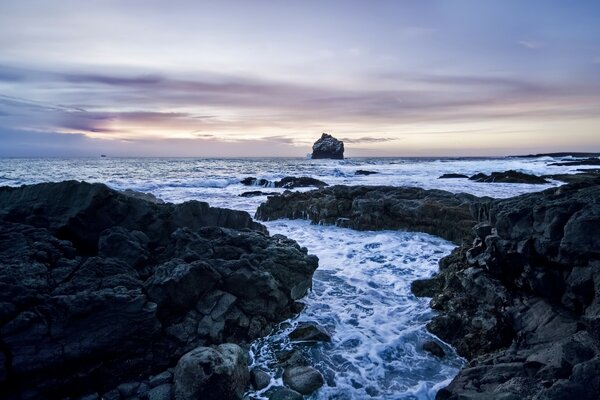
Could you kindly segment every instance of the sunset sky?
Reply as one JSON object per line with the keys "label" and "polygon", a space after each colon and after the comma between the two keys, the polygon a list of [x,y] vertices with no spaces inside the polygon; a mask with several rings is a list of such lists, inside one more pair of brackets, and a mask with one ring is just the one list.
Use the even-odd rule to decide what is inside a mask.
{"label": "sunset sky", "polygon": [[600,1],[462,0],[449,1],[154,1],[70,1],[1,0],[0,5],[0,156],[96,156],[101,153],[118,156],[305,156],[323,131],[345,140],[348,156],[502,155],[552,151],[600,151]]}

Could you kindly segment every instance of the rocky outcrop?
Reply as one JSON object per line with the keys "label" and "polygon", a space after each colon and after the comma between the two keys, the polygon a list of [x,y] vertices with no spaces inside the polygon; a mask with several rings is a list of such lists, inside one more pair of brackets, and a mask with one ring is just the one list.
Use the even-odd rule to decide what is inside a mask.
{"label": "rocky outcrop", "polygon": [[561,399],[565,398],[596,399],[600,389],[600,246],[600,179],[493,202],[490,206],[490,214],[475,227],[476,237],[473,244],[461,246],[440,262],[440,273],[432,279],[413,282],[414,294],[433,297],[430,305],[439,312],[428,325],[428,329],[445,341],[450,343],[470,362],[447,387],[438,393],[439,399],[486,398]]}
{"label": "rocky outcrop", "polygon": [[559,174],[547,175],[543,176],[544,178],[556,180],[568,183],[575,183],[584,182],[600,177],[600,169],[580,169],[578,173],[570,174]]}
{"label": "rocky outcrop", "polygon": [[244,192],[239,195],[241,197],[249,197],[268,196],[276,195],[279,193],[275,192],[271,192],[255,191],[246,191],[248,192]]}
{"label": "rocky outcrop", "polygon": [[596,157],[591,157],[589,158],[563,162],[551,163],[547,165],[554,166],[584,166],[589,165],[596,166],[600,165],[600,158]]}
{"label": "rocky outcrop", "polygon": [[[265,334],[278,322],[294,314],[298,309],[296,302],[310,287],[317,260],[294,242],[280,235],[269,236],[264,226],[253,221],[247,213],[210,207],[205,203],[195,201],[178,204],[159,204],[123,194],[102,185],[70,181],[12,188],[0,188],[0,387],[0,393],[28,398],[75,396],[92,392],[102,393],[112,390],[106,398],[119,398],[118,385],[128,382],[141,385],[139,378],[173,367],[183,354],[198,347],[227,342],[243,343]],[[143,395],[157,399],[172,394],[171,383],[164,382]]]}
{"label": "rocky outcrop", "polygon": [[344,143],[341,141],[326,133],[323,133],[320,139],[319,139],[313,144],[312,151],[311,159],[343,159],[344,147]]}
{"label": "rocky outcrop", "polygon": [[486,215],[486,205],[491,199],[478,197],[466,194],[455,194],[439,190],[429,190],[407,187],[347,186],[334,186],[328,188],[301,193],[288,192],[281,195],[268,198],[266,202],[260,205],[256,214],[257,219],[266,221],[283,218],[298,219],[308,219],[317,224],[331,224],[361,230],[406,229],[434,234],[458,243],[465,237],[471,235],[471,229],[480,214]]}
{"label": "rocky outcrop", "polygon": [[248,186],[253,186],[272,187],[290,189],[301,187],[316,187],[321,188],[329,185],[324,182],[314,178],[310,177],[292,177],[285,177],[278,181],[272,182],[265,179],[259,179],[252,177],[248,177],[243,179],[241,183]]}
{"label": "rocky outcrop", "polygon": [[513,170],[509,170],[502,172],[492,172],[489,176],[483,173],[479,173],[469,177],[469,179],[477,182],[496,183],[514,183],[537,184],[543,184],[550,183],[542,177]]}
{"label": "rocky outcrop", "polygon": [[375,171],[365,170],[357,170],[355,173],[355,175],[362,175],[366,176],[370,175],[377,174],[379,173]]}

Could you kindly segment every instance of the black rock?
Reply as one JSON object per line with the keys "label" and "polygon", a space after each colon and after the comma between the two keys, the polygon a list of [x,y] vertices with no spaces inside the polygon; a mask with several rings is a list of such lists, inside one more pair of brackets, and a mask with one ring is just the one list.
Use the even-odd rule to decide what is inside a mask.
{"label": "black rock", "polygon": [[267,196],[275,195],[279,194],[276,192],[272,192],[254,191],[247,191],[249,192],[244,192],[239,195],[241,197],[248,197]]}
{"label": "black rock", "polygon": [[594,166],[596,165],[600,165],[600,158],[596,157],[591,157],[589,158],[576,160],[563,162],[551,163],[547,165],[554,166],[581,166],[590,165]]}
{"label": "black rock", "polygon": [[484,217],[490,198],[480,198],[466,194],[456,194],[439,190],[427,190],[409,187],[363,186],[334,186],[323,189],[300,193],[290,192],[271,197],[257,209],[256,218],[260,220],[273,220],[282,218],[299,219],[308,219],[317,224],[331,224],[361,230],[406,229],[434,234],[459,243],[467,236],[472,235],[472,228],[479,216]]}
{"label": "black rock", "polygon": [[441,346],[436,342],[431,340],[427,340],[429,341],[424,342],[422,348],[429,353],[439,358],[443,358],[445,356],[445,352]]}
{"label": "black rock", "polygon": [[489,213],[476,228],[476,237],[472,244],[465,243],[440,262],[440,273],[431,279],[414,282],[412,287],[416,295],[432,296],[431,305],[438,313],[427,326],[430,331],[454,346],[459,354],[471,361],[454,379],[449,386],[440,390],[437,399],[483,398],[551,399],[566,398],[596,399],[600,386],[600,380],[596,378],[600,367],[600,284],[600,191],[600,179],[589,180],[507,199],[496,200],[489,204]]}
{"label": "black rock", "polygon": [[357,170],[355,173],[355,175],[367,175],[378,174],[378,172],[366,170]]}
{"label": "black rock", "polygon": [[279,181],[275,182],[275,187],[282,188],[290,189],[300,187],[316,187],[321,188],[329,185],[324,182],[314,178],[308,177],[285,177]]}
{"label": "black rock", "polygon": [[254,177],[246,177],[240,181],[240,183],[246,186],[255,186],[268,187],[272,185],[273,184],[269,181],[265,179],[258,179]]}
{"label": "black rock", "polygon": [[283,387],[275,387],[268,390],[266,394],[269,400],[303,400],[303,395],[291,389]]}
{"label": "black rock", "polygon": [[271,380],[271,378],[269,374],[262,370],[257,368],[253,368],[250,373],[250,377],[252,385],[255,390],[261,390],[268,386]]}
{"label": "black rock", "polygon": [[[294,242],[280,235],[269,237],[264,226],[253,221],[247,213],[209,207],[206,203],[158,204],[122,194],[103,185],[68,182],[0,189],[0,362],[0,386],[10,388],[9,395],[17,397],[26,391],[34,396],[56,398],[75,397],[92,392],[111,392],[123,383],[141,380],[175,365],[182,355],[195,347],[226,342],[247,342],[269,332],[275,324],[295,314],[297,301],[310,287],[317,260]],[[157,382],[151,378],[152,386],[169,384],[168,380]]]}
{"label": "black rock", "polygon": [[543,184],[550,183],[542,177],[521,172],[513,170],[510,170],[502,172],[492,172],[489,176],[485,174],[481,173],[476,174],[468,178],[476,182],[499,183],[515,183],[538,184]]}
{"label": "black rock", "polygon": [[222,344],[215,348],[205,347],[196,348],[182,357],[175,368],[174,380],[175,400],[194,400],[198,399],[213,400],[237,400],[241,399],[250,380],[250,376],[247,366],[247,360],[245,352],[238,346],[234,344]]}
{"label": "black rock", "polygon": [[463,178],[469,178],[467,175],[455,173],[447,173],[442,175],[437,179],[446,179]]}
{"label": "black rock", "polygon": [[342,141],[338,140],[329,134],[323,133],[320,139],[318,139],[313,145],[312,150],[312,159],[343,159],[344,145]]}
{"label": "black rock", "polygon": [[289,338],[293,341],[314,342],[331,342],[331,336],[325,329],[313,322],[300,322],[294,330],[289,334]]}
{"label": "black rock", "polygon": [[310,394],[319,388],[324,385],[324,379],[320,372],[311,366],[298,366],[296,367],[289,367],[284,370],[283,379],[284,384],[285,384],[292,389],[304,395],[308,395]]}

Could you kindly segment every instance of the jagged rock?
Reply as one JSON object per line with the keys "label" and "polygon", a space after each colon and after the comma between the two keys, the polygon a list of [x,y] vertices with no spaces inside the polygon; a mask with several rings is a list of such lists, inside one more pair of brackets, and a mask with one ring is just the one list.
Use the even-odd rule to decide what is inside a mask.
{"label": "jagged rock", "polygon": [[427,325],[429,330],[455,347],[457,352],[471,361],[448,386],[438,392],[438,399],[485,398],[559,399],[566,398],[596,399],[600,383],[597,377],[600,355],[600,340],[596,321],[600,320],[600,247],[600,179],[593,180],[492,202],[489,206],[489,216],[476,226],[474,244],[465,244],[440,261],[440,273],[431,279],[413,282],[415,293],[432,296],[431,306],[440,313]]}
{"label": "jagged rock", "polygon": [[545,184],[550,183],[542,177],[521,172],[513,170],[509,170],[502,172],[492,172],[489,176],[483,173],[479,173],[469,177],[469,179],[477,182],[500,183],[515,183],[538,184]]}
{"label": "jagged rock", "polygon": [[174,376],[175,400],[195,400],[200,398],[207,400],[237,400],[241,399],[250,380],[250,376],[247,366],[247,359],[244,351],[238,346],[234,344],[222,344],[215,348],[205,347],[199,347],[184,355],[178,362]]}
{"label": "jagged rock", "polygon": [[323,133],[320,139],[319,139],[313,144],[312,151],[311,159],[343,159],[344,147],[343,142],[338,140],[329,134]]}
{"label": "jagged rock", "polygon": [[314,342],[327,342],[331,341],[331,336],[325,329],[313,322],[300,322],[294,330],[289,334],[289,338],[293,341]]}
{"label": "jagged rock", "polygon": [[283,382],[292,389],[304,395],[308,395],[310,394],[319,388],[324,385],[324,379],[320,372],[311,366],[297,366],[284,369]]}
{"label": "jagged rock", "polygon": [[163,384],[153,388],[148,391],[147,396],[147,400],[171,400],[173,396],[173,385],[169,384]]}
{"label": "jagged rock", "polygon": [[[269,331],[277,323],[292,316],[297,310],[296,302],[311,286],[311,278],[318,261],[293,241],[279,235],[270,238],[263,226],[252,221],[248,214],[209,207],[206,203],[158,204],[127,196],[104,186],[71,181],[14,188],[0,188],[0,331],[1,352],[0,385],[9,385],[10,395],[18,396],[26,391],[33,397],[73,397],[92,392],[104,393],[125,382],[137,381],[173,366],[184,353],[198,346],[221,343],[225,341],[247,342]],[[160,387],[169,381],[151,383]]]}
{"label": "jagged rock", "polygon": [[130,189],[126,189],[121,192],[127,196],[147,201],[158,204],[163,204],[164,202],[163,200],[158,198],[152,194],[150,193],[146,193],[142,192],[134,191]]}
{"label": "jagged rock", "polygon": [[242,184],[248,186],[257,186],[266,187],[273,186],[271,182],[265,179],[258,179],[254,177],[246,177],[239,182]]}
{"label": "jagged rock", "polygon": [[439,190],[427,190],[409,187],[361,186],[333,186],[327,188],[300,193],[290,192],[268,198],[266,202],[260,205],[256,213],[256,218],[265,221],[283,218],[298,219],[308,219],[317,224],[330,224],[362,230],[397,229],[406,229],[434,234],[459,243],[466,236],[470,236],[472,227],[480,214],[485,215],[487,204],[492,200],[465,194],[456,194]]}

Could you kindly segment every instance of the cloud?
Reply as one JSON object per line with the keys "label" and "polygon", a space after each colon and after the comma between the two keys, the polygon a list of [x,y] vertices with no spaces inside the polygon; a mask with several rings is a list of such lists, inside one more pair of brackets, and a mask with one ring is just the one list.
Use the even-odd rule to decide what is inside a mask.
{"label": "cloud", "polygon": [[526,48],[531,49],[539,49],[543,47],[544,47],[544,43],[539,41],[531,40],[521,40],[516,43]]}
{"label": "cloud", "polygon": [[339,139],[347,143],[379,143],[393,141],[398,140],[398,138],[388,137],[368,137],[350,138],[346,137],[348,138],[341,138]]}

